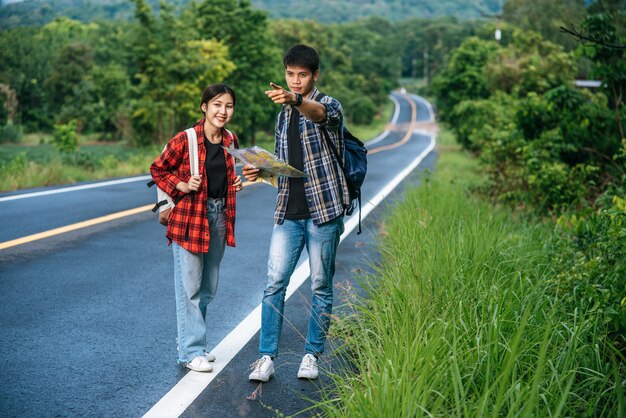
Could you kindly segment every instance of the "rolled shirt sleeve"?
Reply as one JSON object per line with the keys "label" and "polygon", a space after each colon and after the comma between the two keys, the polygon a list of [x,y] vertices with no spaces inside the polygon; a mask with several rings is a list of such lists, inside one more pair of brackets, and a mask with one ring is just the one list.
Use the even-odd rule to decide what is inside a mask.
{"label": "rolled shirt sleeve", "polygon": [[326,96],[321,99],[320,103],[324,105],[326,109],[326,119],[320,123],[320,126],[328,128],[338,128],[342,125],[343,121],[343,109],[339,101],[330,96]]}

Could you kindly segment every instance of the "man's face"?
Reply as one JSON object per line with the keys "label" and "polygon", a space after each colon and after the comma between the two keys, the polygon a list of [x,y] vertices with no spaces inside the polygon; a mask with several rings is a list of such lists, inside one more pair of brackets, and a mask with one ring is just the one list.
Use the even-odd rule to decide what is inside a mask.
{"label": "man's face", "polygon": [[287,66],[285,72],[285,77],[289,90],[295,93],[300,93],[303,97],[307,97],[311,93],[318,78],[319,70],[313,73],[305,67],[297,66]]}

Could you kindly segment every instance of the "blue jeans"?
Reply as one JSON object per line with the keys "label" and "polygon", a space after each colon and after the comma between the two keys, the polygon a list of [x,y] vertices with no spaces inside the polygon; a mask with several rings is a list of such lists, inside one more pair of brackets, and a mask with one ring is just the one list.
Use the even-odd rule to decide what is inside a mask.
{"label": "blue jeans", "polygon": [[329,327],[333,301],[333,278],[335,270],[335,257],[341,234],[344,230],[343,216],[316,227],[311,219],[299,220],[285,220],[282,225],[275,224],[270,245],[267,282],[262,302],[262,321],[259,350],[261,355],[277,356],[282,327],[286,289],[301,253],[305,245],[309,256],[310,274],[312,294],[311,311],[305,346],[305,352],[318,356],[323,353],[326,337]]}
{"label": "blue jeans", "polygon": [[223,199],[215,200],[209,198],[207,205],[207,213],[209,222],[210,236],[209,251],[205,253],[192,253],[183,248],[175,242],[172,243],[174,258],[174,270],[178,339],[178,361],[182,363],[189,362],[206,351],[206,315],[207,305],[214,299],[217,289],[219,277],[219,265],[223,257],[226,239],[225,208]]}

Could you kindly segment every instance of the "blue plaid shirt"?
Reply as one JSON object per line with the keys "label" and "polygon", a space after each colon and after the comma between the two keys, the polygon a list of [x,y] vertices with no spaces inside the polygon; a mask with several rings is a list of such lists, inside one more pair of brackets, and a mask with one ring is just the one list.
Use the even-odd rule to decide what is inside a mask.
{"label": "blue plaid shirt", "polygon": [[[308,175],[304,183],[305,193],[310,214],[315,225],[323,224],[336,218],[344,212],[344,205],[350,203],[346,180],[332,150],[327,143],[320,129],[325,128],[343,160],[344,156],[344,144],[342,135],[343,117],[343,110],[340,102],[329,96],[324,96],[320,101],[326,108],[326,121],[319,123],[315,123],[300,115],[299,129],[301,138],[303,152],[304,172]],[[292,109],[291,105],[284,105],[277,118],[275,140],[275,155],[283,161],[288,161],[288,149],[287,132]],[[283,224],[287,207],[289,191],[289,182],[287,177],[280,176],[278,180],[278,191],[276,209],[274,219],[277,224]],[[315,87],[308,99],[315,99],[320,92]]]}

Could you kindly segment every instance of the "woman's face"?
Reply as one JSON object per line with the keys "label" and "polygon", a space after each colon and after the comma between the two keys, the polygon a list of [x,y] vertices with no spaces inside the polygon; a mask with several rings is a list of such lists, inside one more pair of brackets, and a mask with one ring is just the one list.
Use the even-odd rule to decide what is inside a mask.
{"label": "woman's face", "polygon": [[205,114],[206,120],[209,124],[217,128],[223,128],[232,118],[234,111],[234,102],[232,96],[228,93],[222,93],[209,101],[209,102],[202,105],[202,109]]}

